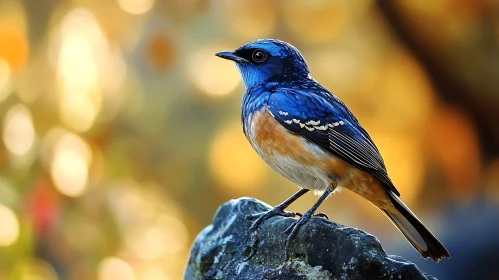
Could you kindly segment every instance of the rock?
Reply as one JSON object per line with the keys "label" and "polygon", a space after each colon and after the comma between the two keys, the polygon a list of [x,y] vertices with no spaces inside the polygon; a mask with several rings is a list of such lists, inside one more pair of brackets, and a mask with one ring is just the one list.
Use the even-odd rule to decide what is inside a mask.
{"label": "rock", "polygon": [[212,224],[202,230],[193,243],[184,280],[199,279],[329,279],[437,279],[419,270],[417,266],[397,256],[388,256],[374,236],[357,229],[349,228],[322,218],[315,217],[301,227],[288,246],[288,259],[286,255],[283,232],[295,219],[277,216],[263,222],[258,231],[250,232],[251,221],[245,219],[246,215],[266,211],[271,207],[253,198],[241,198],[224,203],[217,211]]}

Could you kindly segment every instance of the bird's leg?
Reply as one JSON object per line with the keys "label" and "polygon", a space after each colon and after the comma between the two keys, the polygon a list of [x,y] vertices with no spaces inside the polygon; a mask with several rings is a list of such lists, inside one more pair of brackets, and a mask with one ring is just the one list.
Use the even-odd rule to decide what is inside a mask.
{"label": "bird's leg", "polygon": [[262,222],[274,216],[294,217],[298,215],[301,216],[301,214],[293,212],[284,211],[287,207],[300,197],[309,191],[308,189],[301,189],[286,200],[275,207],[265,212],[249,215],[245,216],[247,220],[257,219],[251,224],[250,230],[256,230]]}
{"label": "bird's leg", "polygon": [[286,239],[286,244],[291,240],[293,236],[303,224],[304,224],[312,217],[314,213],[321,204],[332,192],[333,191],[329,188],[328,187],[318,200],[312,207],[311,209],[304,213],[302,217],[301,217],[296,221],[291,224],[284,232],[285,233],[289,233],[287,238]]}

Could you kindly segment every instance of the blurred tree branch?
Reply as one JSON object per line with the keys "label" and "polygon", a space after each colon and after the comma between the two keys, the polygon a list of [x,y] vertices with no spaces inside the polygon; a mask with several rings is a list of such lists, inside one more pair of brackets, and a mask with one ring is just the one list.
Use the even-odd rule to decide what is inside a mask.
{"label": "blurred tree branch", "polygon": [[423,36],[418,33],[410,21],[405,19],[403,11],[397,7],[397,2],[388,0],[380,0],[376,2],[378,9],[390,27],[393,34],[414,56],[420,63],[434,86],[438,95],[442,100],[451,104],[457,107],[463,112],[468,115],[475,125],[479,134],[482,154],[484,160],[488,161],[499,155],[499,127],[496,122],[499,118],[498,104],[492,101],[490,97],[495,95],[491,92],[484,92],[488,89],[477,89],[466,83],[451,71],[450,67],[441,59],[437,50],[431,49],[425,46]]}

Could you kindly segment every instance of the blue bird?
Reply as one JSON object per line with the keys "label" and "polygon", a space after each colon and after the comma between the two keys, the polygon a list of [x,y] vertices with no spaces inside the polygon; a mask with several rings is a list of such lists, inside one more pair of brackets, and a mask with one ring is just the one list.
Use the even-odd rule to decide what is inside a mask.
{"label": "blue bird", "polygon": [[300,214],[284,211],[287,207],[300,197],[311,190],[317,193],[322,193],[318,201],[306,212],[286,229],[287,241],[312,217],[319,206],[333,191],[342,188],[350,190],[367,199],[384,213],[424,258],[432,257],[437,262],[443,257],[449,258],[450,254],[445,248],[402,201],[399,193],[388,176],[384,162],[374,142],[342,101],[312,78],[306,62],[298,50],[288,43],[273,39],[261,39],[246,44],[234,51],[216,53],[219,57],[234,61],[239,69],[246,89],[242,103],[242,120],[243,130],[252,147],[266,163],[278,173],[296,184],[300,187],[299,191],[283,202],[267,212],[251,215],[247,218],[254,220],[250,229],[255,230],[265,220],[276,215],[292,217]]}

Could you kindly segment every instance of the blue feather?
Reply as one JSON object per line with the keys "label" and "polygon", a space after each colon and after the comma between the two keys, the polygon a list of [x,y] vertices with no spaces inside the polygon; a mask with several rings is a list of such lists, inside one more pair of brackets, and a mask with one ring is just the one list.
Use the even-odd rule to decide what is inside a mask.
{"label": "blue feather", "polygon": [[[379,180],[388,189],[399,194],[389,178],[382,158],[373,141],[344,103],[312,78],[305,61],[300,52],[295,48],[287,43],[276,40],[264,39],[251,42],[234,51],[235,55],[244,58],[245,62],[236,62],[246,87],[246,92],[243,98],[242,111],[242,118],[243,128],[246,134],[250,120],[250,115],[256,111],[268,108],[276,120],[283,126],[292,133],[298,134],[344,160],[351,165],[367,172]],[[262,64],[251,60],[255,50],[262,50],[268,55],[267,59]]]}

